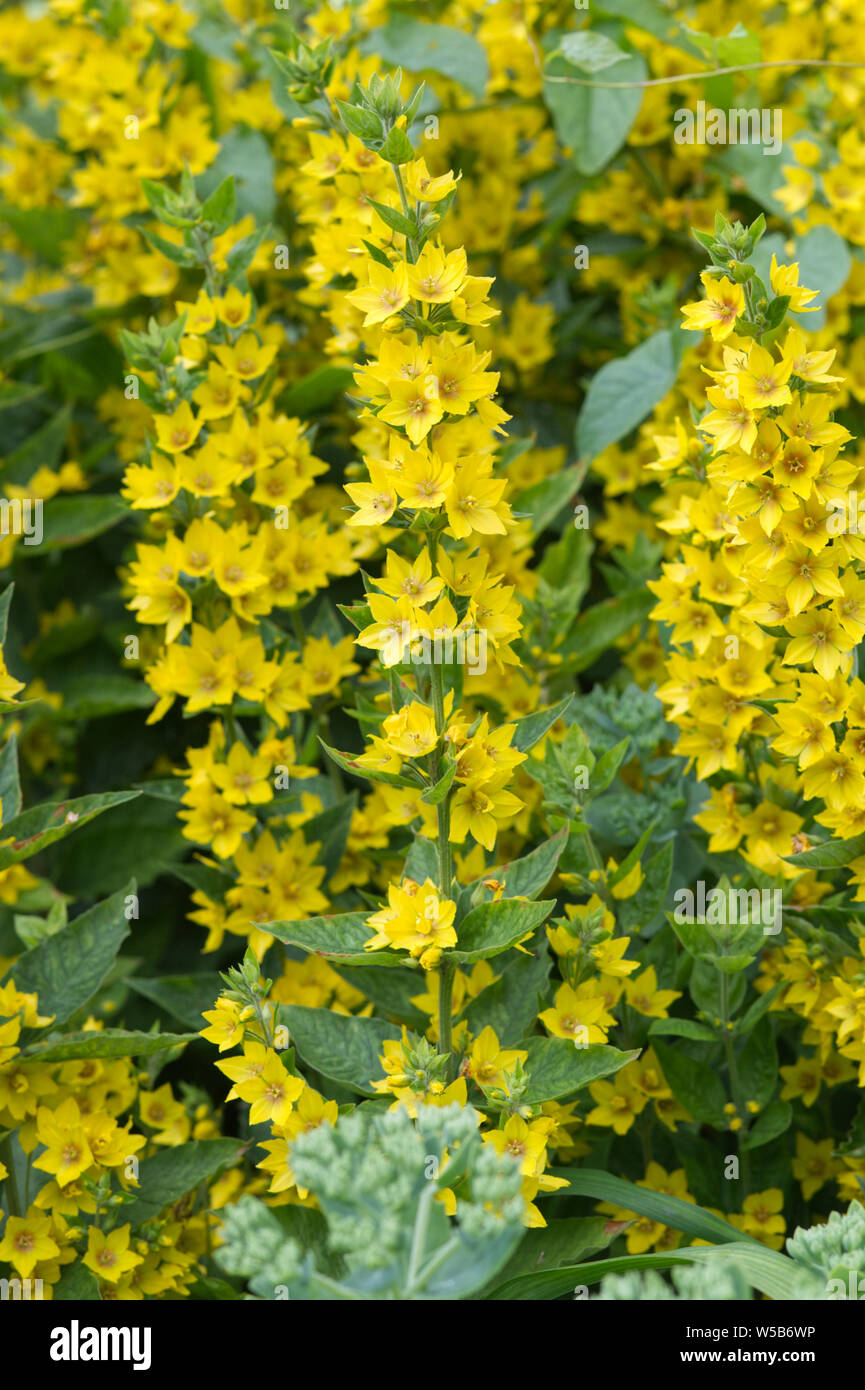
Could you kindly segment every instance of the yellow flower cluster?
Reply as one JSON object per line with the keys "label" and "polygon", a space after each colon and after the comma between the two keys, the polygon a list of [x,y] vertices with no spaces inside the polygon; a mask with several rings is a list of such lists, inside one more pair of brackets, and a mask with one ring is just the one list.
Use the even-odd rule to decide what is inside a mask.
{"label": "yellow flower cluster", "polygon": [[[22,1029],[47,1026],[53,1019],[39,1014],[37,995],[16,990],[13,974],[0,988],[0,1129],[15,1133],[26,1163],[19,1173],[0,1162],[0,1178],[13,1208],[7,1211],[0,1254],[22,1280],[41,1281],[41,1297],[51,1298],[65,1266],[79,1257],[96,1278],[102,1299],[138,1300],[147,1296],[184,1293],[199,1275],[199,1262],[207,1247],[214,1218],[207,1212],[193,1216],[169,1209],[142,1227],[133,1242],[129,1222],[103,1232],[98,1219],[139,1188],[138,1163],[158,1146],[178,1146],[191,1137],[210,1138],[219,1131],[207,1105],[198,1107],[192,1120],[166,1084],[151,1092],[129,1058],[82,1057],[59,1062],[32,1060],[19,1045]],[[232,1190],[232,1181],[219,1181],[211,1188],[211,1207],[218,1208]],[[83,1026],[96,1040],[103,1023],[90,1017]],[[43,1180],[30,1200],[31,1170]],[[93,1223],[78,1224],[82,1216],[97,1218]]]}

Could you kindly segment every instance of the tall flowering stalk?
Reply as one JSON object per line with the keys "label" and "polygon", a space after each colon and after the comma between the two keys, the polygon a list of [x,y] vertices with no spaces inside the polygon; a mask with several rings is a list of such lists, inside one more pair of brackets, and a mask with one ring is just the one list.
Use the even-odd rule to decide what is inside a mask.
{"label": "tall flowering stalk", "polygon": [[[854,1074],[850,1063],[859,1062],[859,1085],[865,1085],[865,1001],[858,910],[852,904],[865,899],[865,685],[858,675],[858,645],[865,634],[865,546],[848,515],[850,496],[857,497],[864,472],[849,431],[832,417],[841,378],[834,369],[835,350],[811,350],[801,328],[789,318],[813,311],[815,292],[799,284],[798,266],[772,263],[767,287],[751,263],[764,226],[762,218],[749,229],[719,219],[713,235],[697,233],[713,262],[702,278],[706,298],[684,307],[686,328],[709,333],[718,350],[706,370],[713,383],[693,435],[679,425],[677,436],[660,440],[659,469],[678,502],[663,528],[682,537],[680,552],[651,586],[658,599],[653,615],[672,628],[666,681],[658,692],[682,732],[676,749],[696,762],[698,776],[712,781],[709,803],[695,821],[709,833],[709,853],[741,852],[747,881],[783,892],[785,936],[779,950],[766,952],[758,987],[782,986],[771,1008],[796,1010],[809,1021],[802,1041],[818,1051],[783,1071],[785,1099],[802,1095],[821,1073],[829,1085]],[[855,893],[851,898],[818,871],[846,870]]]}

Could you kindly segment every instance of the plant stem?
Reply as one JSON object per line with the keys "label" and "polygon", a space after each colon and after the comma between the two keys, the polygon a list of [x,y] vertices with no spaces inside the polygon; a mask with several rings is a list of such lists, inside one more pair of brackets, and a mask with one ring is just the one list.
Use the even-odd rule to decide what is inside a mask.
{"label": "plant stem", "polygon": [[425,1248],[432,1203],[436,1194],[436,1187],[429,1181],[419,1200],[414,1224],[406,1283],[406,1296],[411,1297],[414,1290]]}
{"label": "plant stem", "polygon": [[[742,1109],[740,1097],[738,1073],[733,1040],[728,1026],[729,1018],[729,984],[727,972],[720,972],[720,992],[722,1023],[722,1040],[728,1069],[732,1099],[739,1113]],[[737,1135],[737,1143],[740,1165],[740,1180],[742,1184],[742,1199],[748,1196],[750,1185],[750,1164],[748,1152],[742,1148],[741,1139],[747,1131],[746,1125]]]}
{"label": "plant stem", "polygon": [[7,1215],[20,1216],[24,1215],[24,1210],[21,1205],[20,1196],[18,1188],[10,1134],[0,1144],[0,1157],[9,1171],[5,1183],[9,1210]]}
{"label": "plant stem", "polygon": [[455,966],[449,962],[439,967],[438,1015],[439,1053],[449,1055],[445,1073],[448,1081],[453,1080],[454,1063],[452,1033],[452,1003]]}
{"label": "plant stem", "polygon": [[[392,165],[401,201],[403,213],[407,219],[412,217],[410,210],[403,180],[399,166]],[[408,262],[412,264],[416,263],[418,252],[416,242],[406,236],[406,254]]]}

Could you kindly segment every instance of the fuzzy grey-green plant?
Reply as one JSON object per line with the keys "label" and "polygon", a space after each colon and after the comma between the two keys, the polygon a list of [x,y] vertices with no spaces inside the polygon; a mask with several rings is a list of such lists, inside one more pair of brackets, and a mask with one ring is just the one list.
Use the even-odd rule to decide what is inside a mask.
{"label": "fuzzy grey-green plant", "polygon": [[[328,1252],[342,1259],[344,1272],[338,1279],[313,1262],[286,1233],[277,1215],[262,1202],[248,1196],[227,1210],[217,1260],[225,1272],[244,1278],[255,1296],[307,1299],[438,1299],[466,1297],[486,1284],[508,1259],[523,1233],[520,1165],[481,1142],[476,1112],[458,1105],[421,1108],[415,1122],[404,1108],[393,1111],[358,1110],[298,1137],[290,1149],[292,1169],[299,1183],[315,1194],[327,1224]],[[445,1188],[458,1189],[457,1216],[449,1219],[438,1196]]]}

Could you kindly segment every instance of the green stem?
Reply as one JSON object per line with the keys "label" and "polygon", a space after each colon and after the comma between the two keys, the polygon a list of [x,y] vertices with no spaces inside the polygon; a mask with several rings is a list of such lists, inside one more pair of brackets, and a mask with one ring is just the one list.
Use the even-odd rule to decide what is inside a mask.
{"label": "green stem", "polygon": [[[728,1069],[732,1099],[740,1118],[744,1109],[741,1100],[737,1065],[732,1035],[728,1027],[729,1017],[729,978],[726,972],[720,972],[720,992],[722,1027],[722,1040]],[[748,1151],[742,1148],[741,1139],[747,1131],[747,1125],[743,1120],[743,1128],[737,1133],[737,1144],[740,1166],[740,1177],[743,1201],[748,1196],[750,1187],[750,1164]]]}
{"label": "green stem", "polygon": [[454,1236],[449,1240],[434,1254],[420,1273],[417,1285],[415,1287],[416,1291],[422,1290],[428,1283],[431,1277],[460,1247],[459,1237]]}
{"label": "green stem", "polygon": [[590,831],[586,828],[584,837],[588,852],[594,868],[600,876],[598,883],[594,886],[598,895],[615,918],[617,919],[616,904],[605,882],[606,872],[601,858]]}
{"label": "green stem", "polygon": [[22,1207],[18,1188],[12,1149],[11,1134],[0,1143],[0,1158],[9,1172],[5,1182],[8,1207],[8,1215],[19,1216],[24,1216],[24,1208]]}
{"label": "green stem", "polygon": [[436,1188],[430,1181],[419,1199],[413,1231],[408,1270],[406,1280],[406,1295],[410,1297],[415,1288],[421,1262],[425,1248],[432,1204],[436,1194]]}
{"label": "green stem", "polygon": [[[392,165],[401,201],[404,216],[410,219],[412,216],[399,166]],[[411,265],[416,262],[418,253],[416,242],[406,237],[406,251],[407,259]]]}
{"label": "green stem", "polygon": [[455,966],[449,962],[439,967],[438,1013],[439,1053],[448,1056],[448,1060],[445,1073],[448,1081],[453,1080],[454,1063],[452,1029],[452,1006]]}

